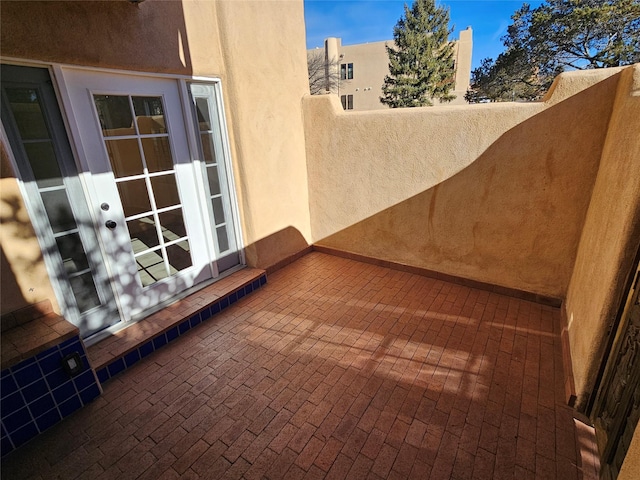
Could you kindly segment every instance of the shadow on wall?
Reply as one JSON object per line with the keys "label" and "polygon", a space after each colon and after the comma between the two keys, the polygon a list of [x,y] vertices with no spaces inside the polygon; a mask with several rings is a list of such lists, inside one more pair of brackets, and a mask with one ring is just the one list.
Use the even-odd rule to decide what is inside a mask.
{"label": "shadow on wall", "polygon": [[[47,293],[39,291],[45,289],[40,275],[46,275],[42,254],[40,250],[32,227],[21,200],[18,196],[11,195],[0,198],[0,224],[2,231],[0,244],[1,254],[1,291],[0,314],[5,314],[24,307],[32,303],[25,298],[25,288],[37,299],[39,295]],[[5,250],[11,244],[12,258],[9,259]],[[31,286],[20,285],[20,278]],[[16,271],[21,272],[20,276],[16,276]]]}
{"label": "shadow on wall", "polygon": [[0,313],[2,320],[0,324],[0,331],[4,331],[13,325],[6,324],[4,316],[5,312],[11,312],[28,305],[28,303],[22,294],[20,287],[17,282],[15,275],[7,259],[3,248],[0,245],[0,284],[3,292]]}
{"label": "shadow on wall", "polygon": [[468,167],[440,184],[321,240],[317,244],[385,260],[538,294],[561,298],[565,296],[593,187],[597,174],[619,75],[614,75],[544,110],[507,131]]}
{"label": "shadow on wall", "polygon": [[125,0],[117,1],[70,2],[56,1],[0,2],[2,25],[0,41],[3,55],[19,58],[25,58],[64,63],[157,72],[188,74],[192,72],[191,60],[182,2],[174,1],[149,1],[137,6]]}
{"label": "shadow on wall", "polygon": [[310,250],[310,247],[302,234],[293,225],[279,231],[257,241],[245,248],[246,262],[248,266],[267,270],[268,272],[274,270],[294,260]]}

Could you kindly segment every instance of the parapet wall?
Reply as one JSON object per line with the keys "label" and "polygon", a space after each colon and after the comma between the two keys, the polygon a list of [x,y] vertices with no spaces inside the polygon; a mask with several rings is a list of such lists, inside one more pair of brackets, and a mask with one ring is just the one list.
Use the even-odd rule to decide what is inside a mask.
{"label": "parapet wall", "polygon": [[566,295],[603,150],[621,68],[561,75],[544,102],[431,107],[370,112],[343,112],[337,100],[330,96],[306,97],[303,104],[305,124],[312,234],[317,244],[385,260],[560,299]]}

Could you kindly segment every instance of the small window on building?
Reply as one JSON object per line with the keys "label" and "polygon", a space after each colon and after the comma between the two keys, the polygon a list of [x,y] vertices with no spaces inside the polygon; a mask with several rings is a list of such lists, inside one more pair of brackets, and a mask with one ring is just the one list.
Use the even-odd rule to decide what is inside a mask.
{"label": "small window on building", "polygon": [[353,63],[350,63],[346,64],[346,63],[340,65],[340,79],[343,80],[349,79],[353,79]]}
{"label": "small window on building", "polygon": [[344,110],[349,110],[353,109],[353,95],[343,95],[342,94],[341,99],[342,106]]}

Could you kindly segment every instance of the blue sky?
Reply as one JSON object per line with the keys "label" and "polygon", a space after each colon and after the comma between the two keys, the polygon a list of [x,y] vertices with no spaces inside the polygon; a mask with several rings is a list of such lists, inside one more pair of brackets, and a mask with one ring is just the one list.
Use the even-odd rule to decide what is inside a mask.
{"label": "blue sky", "polygon": [[[322,47],[325,37],[340,37],[344,45],[393,39],[393,28],[403,13],[404,3],[411,4],[413,0],[338,0],[304,0],[307,43],[307,49]],[[458,38],[459,31],[471,26],[473,34],[472,68],[476,68],[482,59],[488,57],[496,58],[504,49],[500,38],[505,34],[513,13],[523,5],[524,1],[500,0],[437,0],[437,4],[450,7],[450,26],[454,27],[452,38]],[[540,5],[542,1],[531,0],[527,2],[534,8]]]}

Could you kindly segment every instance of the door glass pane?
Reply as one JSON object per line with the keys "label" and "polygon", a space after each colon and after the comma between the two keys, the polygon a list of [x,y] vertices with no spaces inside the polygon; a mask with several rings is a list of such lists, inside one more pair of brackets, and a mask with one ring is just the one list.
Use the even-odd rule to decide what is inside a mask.
{"label": "door glass pane", "polygon": [[156,204],[157,208],[162,208],[176,205],[180,203],[175,177],[172,173],[168,175],[164,175],[151,178],[152,189],[155,196]]}
{"label": "door glass pane", "polygon": [[136,257],[138,272],[143,286],[148,286],[159,280],[167,277],[168,275],[164,263],[161,250],[155,250],[157,251],[145,253]]}
{"label": "door glass pane", "polygon": [[139,175],[143,173],[143,166],[137,139],[129,139],[107,140],[105,142],[113,172],[116,178],[128,176]]}
{"label": "door glass pane", "polygon": [[212,199],[212,203],[214,215],[214,220],[216,225],[223,224],[225,220],[222,199],[219,197]]}
{"label": "door glass pane", "polygon": [[66,190],[58,190],[41,192],[42,200],[53,231],[55,233],[65,232],[76,228],[76,224],[67,195]]}
{"label": "door glass pane", "polygon": [[169,242],[177,239],[186,236],[186,230],[182,214],[182,209],[181,208],[165,212],[159,214],[160,223],[162,228],[163,237]]}
{"label": "door glass pane", "polygon": [[78,233],[73,233],[56,238],[56,242],[62,258],[65,270],[69,275],[89,268],[88,260],[85,253]]}
{"label": "door glass pane", "polygon": [[40,142],[23,144],[36,181],[39,188],[43,188],[63,185],[62,177],[51,141],[47,140]]}
{"label": "door glass pane", "polygon": [[71,287],[74,293],[79,310],[84,312],[101,304],[96,289],[91,273],[87,271],[87,273],[74,277],[70,278]]}
{"label": "door glass pane", "polygon": [[146,184],[144,179],[137,179],[133,180],[128,180],[123,182],[119,182],[117,185],[124,211],[126,217],[132,216],[146,212],[151,211],[151,206],[147,190]]}
{"label": "door glass pane", "polygon": [[173,169],[173,164],[171,152],[169,144],[168,137],[155,137],[153,138],[145,138],[141,139],[146,163],[148,169],[151,173]]}
{"label": "door glass pane", "polygon": [[42,113],[37,90],[30,88],[6,88],[5,91],[8,98],[15,121],[22,140],[43,139],[50,138],[43,114]]}
{"label": "door glass pane", "polygon": [[153,216],[147,216],[137,219],[128,221],[127,225],[131,239],[131,242],[134,253],[138,253],[151,248],[158,246],[160,243],[156,229],[155,221]]}
{"label": "door glass pane", "polygon": [[210,189],[210,195],[219,195],[221,192],[220,188],[220,184],[217,166],[215,165],[207,167],[207,173],[208,181]]}
{"label": "door glass pane", "polygon": [[167,247],[167,255],[172,274],[185,269],[191,266],[191,259],[188,241],[184,241]]}
{"label": "door glass pane", "polygon": [[207,130],[211,130],[211,124],[209,111],[208,104],[208,99],[201,97],[195,99],[197,117],[199,125],[199,130],[202,131]]}
{"label": "door glass pane", "polygon": [[111,136],[134,135],[136,130],[133,126],[133,119],[128,96],[110,95],[94,95],[94,100],[97,110],[102,130],[104,136]]}
{"label": "door glass pane", "polygon": [[215,150],[212,135],[207,133],[201,135],[201,140],[203,152],[203,156],[206,164],[216,163]]}
{"label": "door glass pane", "polygon": [[222,226],[218,227],[217,226],[216,231],[218,242],[220,252],[224,252],[229,250],[229,241],[226,226]]}
{"label": "door glass pane", "polygon": [[164,111],[161,97],[144,97],[132,96],[138,129],[140,134],[155,134],[166,133]]}

